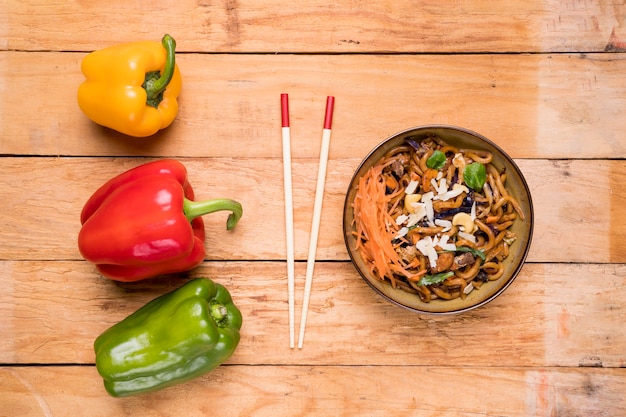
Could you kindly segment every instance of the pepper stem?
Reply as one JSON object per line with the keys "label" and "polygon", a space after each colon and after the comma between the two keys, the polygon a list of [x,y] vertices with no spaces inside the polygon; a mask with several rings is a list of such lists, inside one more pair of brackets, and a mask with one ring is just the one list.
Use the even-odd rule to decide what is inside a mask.
{"label": "pepper stem", "polygon": [[216,199],[196,202],[185,198],[183,205],[183,210],[186,217],[190,222],[197,217],[214,212],[227,210],[231,212],[227,220],[227,230],[232,230],[237,224],[243,213],[242,205],[238,202],[230,199]]}
{"label": "pepper stem", "polygon": [[147,98],[146,102],[149,106],[157,108],[163,98],[163,93],[172,79],[175,68],[175,53],[176,41],[169,35],[166,33],[162,39],[162,44],[166,51],[166,60],[162,75],[158,70],[147,73],[144,81],[143,88],[146,90]]}
{"label": "pepper stem", "polygon": [[211,304],[210,307],[210,313],[213,318],[218,322],[222,321],[226,316],[227,316],[228,312],[227,308],[223,305],[219,304]]}

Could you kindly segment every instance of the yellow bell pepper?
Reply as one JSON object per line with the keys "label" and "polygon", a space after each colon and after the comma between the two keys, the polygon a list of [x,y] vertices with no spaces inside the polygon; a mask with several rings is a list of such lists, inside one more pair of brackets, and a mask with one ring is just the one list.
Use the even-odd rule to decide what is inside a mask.
{"label": "yellow bell pepper", "polygon": [[82,61],[81,70],[86,79],[78,88],[78,104],[83,112],[96,123],[133,137],[147,137],[169,126],[175,118],[178,112],[177,98],[180,92],[182,82],[180,72],[175,62],[175,40],[166,33],[161,43],[154,41],[133,42],[110,47],[89,53]]}

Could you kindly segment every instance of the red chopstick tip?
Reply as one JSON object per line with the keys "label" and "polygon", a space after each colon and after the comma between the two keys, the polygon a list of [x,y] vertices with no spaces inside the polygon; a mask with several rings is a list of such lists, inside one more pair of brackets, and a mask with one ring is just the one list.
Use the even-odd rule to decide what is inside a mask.
{"label": "red chopstick tip", "polygon": [[334,100],[335,100],[334,96],[328,96],[327,99],[326,105],[326,109],[324,121],[324,129],[331,129],[332,123],[333,114],[334,106]]}
{"label": "red chopstick tip", "polygon": [[283,93],[282,95],[281,93],[281,119],[282,127],[289,127],[290,123],[289,122],[289,113],[288,94]]}

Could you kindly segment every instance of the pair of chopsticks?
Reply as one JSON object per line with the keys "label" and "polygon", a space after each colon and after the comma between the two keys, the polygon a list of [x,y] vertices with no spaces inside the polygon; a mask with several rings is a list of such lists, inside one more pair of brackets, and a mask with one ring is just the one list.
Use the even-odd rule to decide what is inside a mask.
{"label": "pair of chopsticks", "polygon": [[[326,174],[331,134],[331,129],[334,106],[334,96],[328,96],[327,100],[322,135],[322,140],[314,206],[314,210],[309,245],[303,302],[298,343],[298,348],[302,348],[303,344],[315,262]],[[294,251],[293,212],[291,161],[290,129],[289,116],[288,94],[281,94],[281,109],[284,181],[286,229],[289,314],[290,347],[295,348],[295,293]]]}

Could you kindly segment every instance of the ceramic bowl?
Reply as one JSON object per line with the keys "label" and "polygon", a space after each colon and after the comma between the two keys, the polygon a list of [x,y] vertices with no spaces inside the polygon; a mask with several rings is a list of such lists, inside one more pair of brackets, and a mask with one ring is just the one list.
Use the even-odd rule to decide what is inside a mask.
{"label": "ceramic bowl", "polygon": [[[531,195],[527,184],[519,168],[510,156],[495,143],[479,134],[463,128],[443,125],[430,125],[407,129],[391,136],[379,144],[365,157],[356,170],[348,188],[343,211],[343,231],[346,247],[352,262],[359,274],[374,291],[390,302],[415,312],[430,314],[451,314],[464,312],[484,305],[502,294],[518,275],[528,254],[532,238],[534,217]],[[493,154],[492,164],[499,170],[505,169],[507,174],[506,189],[516,198],[525,214],[525,220],[517,219],[510,228],[517,236],[517,240],[511,245],[509,256],[504,260],[505,274],[497,280],[487,282],[479,289],[475,289],[469,293],[465,299],[458,298],[451,300],[435,299],[425,303],[416,295],[391,286],[388,282],[380,279],[369,271],[355,246],[353,205],[359,180],[382,156],[392,149],[404,144],[407,138],[418,142],[434,134],[449,144],[461,148],[485,150]]]}

